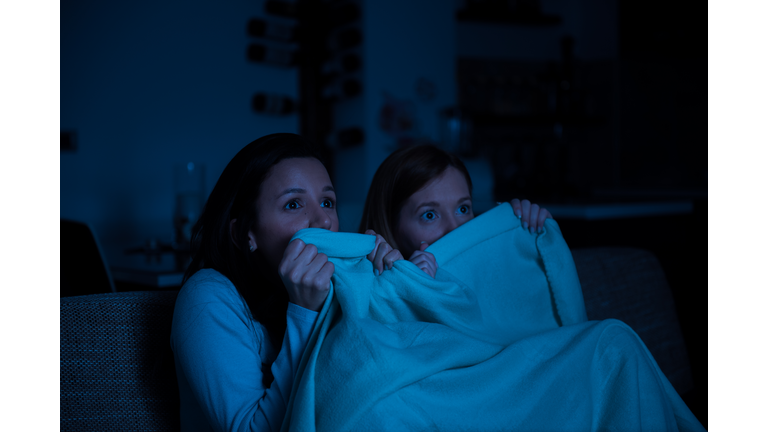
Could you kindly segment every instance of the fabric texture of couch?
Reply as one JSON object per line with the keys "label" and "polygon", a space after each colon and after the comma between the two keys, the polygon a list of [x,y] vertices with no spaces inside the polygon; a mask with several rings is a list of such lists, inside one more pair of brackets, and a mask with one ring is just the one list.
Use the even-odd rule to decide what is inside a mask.
{"label": "fabric texture of couch", "polygon": [[[65,431],[96,430],[147,430],[168,431],[179,430],[178,392],[169,341],[173,309],[177,291],[137,291],[60,298],[60,430]],[[613,318],[626,322],[640,336],[675,389],[681,396],[693,388],[688,357],[670,289],[658,260],[649,251],[629,248],[592,248],[571,250],[581,284],[588,317],[591,321]]]}

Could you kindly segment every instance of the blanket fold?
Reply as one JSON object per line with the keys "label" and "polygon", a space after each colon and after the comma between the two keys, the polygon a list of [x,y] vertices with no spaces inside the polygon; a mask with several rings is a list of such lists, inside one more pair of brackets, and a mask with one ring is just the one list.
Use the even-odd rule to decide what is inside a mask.
{"label": "blanket fold", "polygon": [[583,299],[572,258],[555,222],[547,219],[544,233],[534,235],[523,229],[508,204],[503,204],[454,230],[426,249],[434,254],[439,266],[434,280],[408,261],[397,261],[392,269],[374,277],[372,265],[365,257],[374,247],[373,236],[305,229],[294,236],[317,246],[336,265],[331,291],[318,318],[297,374],[282,430],[478,430],[702,430],[635,333],[620,321],[587,322]]}

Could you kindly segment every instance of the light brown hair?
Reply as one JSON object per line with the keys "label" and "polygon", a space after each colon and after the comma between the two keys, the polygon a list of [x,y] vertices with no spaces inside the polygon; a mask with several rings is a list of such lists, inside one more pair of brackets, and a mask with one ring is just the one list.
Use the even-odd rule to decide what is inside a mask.
{"label": "light brown hair", "polygon": [[431,145],[421,145],[400,149],[394,152],[384,160],[375,173],[365,201],[362,219],[359,228],[359,233],[363,233],[368,229],[372,229],[378,234],[382,235],[392,248],[398,248],[394,236],[394,232],[397,225],[400,211],[408,198],[422,188],[431,180],[439,176],[450,166],[454,167],[464,174],[471,196],[472,190],[472,184],[470,176],[464,164],[458,157]]}

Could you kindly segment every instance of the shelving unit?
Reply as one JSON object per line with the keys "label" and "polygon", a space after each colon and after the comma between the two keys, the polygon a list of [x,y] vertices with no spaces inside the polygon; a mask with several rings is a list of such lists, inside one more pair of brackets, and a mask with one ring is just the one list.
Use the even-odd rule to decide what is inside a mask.
{"label": "shelving unit", "polygon": [[[466,1],[466,7],[456,12],[457,26],[465,26],[458,31],[460,51],[457,60],[459,107],[471,120],[474,131],[473,152],[493,161],[496,199],[527,198],[534,201],[571,202],[585,199],[594,188],[616,187],[618,150],[617,136],[618,118],[614,96],[616,85],[614,66],[615,54],[610,45],[595,47],[593,42],[585,42],[584,31],[591,14],[573,12],[578,6],[559,4],[556,10],[544,10],[538,0],[516,2],[513,10],[508,9],[513,3],[498,1]],[[591,32],[604,32],[601,42],[618,36],[610,26],[589,26]],[[471,49],[473,45],[481,48],[478,55]],[[486,48],[492,45],[499,47],[493,50]]]}
{"label": "shelving unit", "polygon": [[[328,95],[328,88],[335,81],[349,82],[349,76],[328,73],[326,65],[352,50],[359,48],[361,32],[354,32],[361,16],[358,1],[266,0],[264,10],[267,17],[250,19],[248,27],[252,35],[257,34],[261,37],[269,37],[269,21],[276,18],[282,21],[291,21],[291,37],[287,39],[284,33],[277,35],[278,43],[285,45],[290,42],[290,46],[282,58],[290,58],[281,65],[271,66],[296,67],[298,74],[298,100],[294,103],[299,121],[299,134],[307,138],[317,146],[316,150],[324,160],[332,179],[334,174],[333,142],[328,141],[334,130],[333,107],[337,99]],[[269,55],[262,53],[258,56],[249,55],[254,59],[268,63]],[[269,106],[264,101],[265,97],[261,95],[260,106]],[[293,109],[284,109],[282,114],[293,113]],[[349,93],[349,84],[342,88]],[[291,104],[280,104],[281,109]],[[340,35],[339,28],[347,32]],[[343,144],[350,145],[348,138]],[[351,66],[359,68],[359,63]],[[359,83],[355,88],[360,91]],[[249,47],[249,53],[255,51]]]}

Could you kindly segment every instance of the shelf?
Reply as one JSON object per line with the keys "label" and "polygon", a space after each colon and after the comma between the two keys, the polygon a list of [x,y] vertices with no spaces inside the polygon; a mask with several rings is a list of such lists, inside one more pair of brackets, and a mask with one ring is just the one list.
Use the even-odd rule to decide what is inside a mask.
{"label": "shelf", "polygon": [[620,219],[658,216],[691,214],[693,210],[693,202],[689,200],[666,202],[649,202],[614,204],[548,204],[544,203],[540,205],[548,210],[555,219],[597,220]]}

